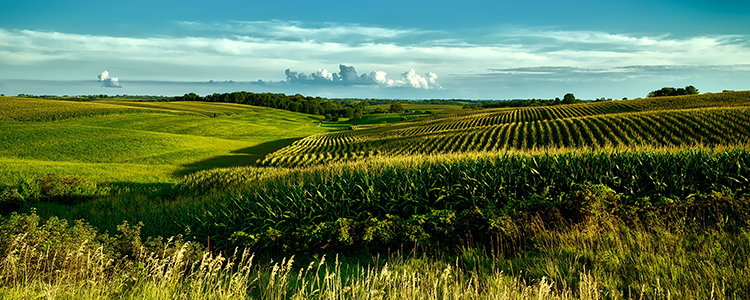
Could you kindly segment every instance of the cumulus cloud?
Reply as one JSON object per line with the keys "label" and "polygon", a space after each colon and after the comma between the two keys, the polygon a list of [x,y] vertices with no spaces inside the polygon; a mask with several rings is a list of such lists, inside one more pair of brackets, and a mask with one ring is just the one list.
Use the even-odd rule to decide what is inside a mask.
{"label": "cumulus cloud", "polygon": [[108,71],[104,70],[100,75],[98,75],[99,80],[102,84],[103,87],[120,88],[122,87],[119,82],[118,78],[116,77],[110,77]]}
{"label": "cumulus cloud", "polygon": [[325,69],[320,69],[316,72],[309,75],[287,69],[285,71],[286,81],[290,83],[317,84],[360,85],[375,85],[385,87],[404,87],[420,89],[443,89],[437,82],[438,75],[433,72],[429,72],[422,76],[416,73],[415,69],[411,69],[401,74],[399,79],[391,79],[387,78],[387,73],[383,71],[374,71],[359,75],[354,66],[348,66],[341,63],[338,73],[332,73]]}

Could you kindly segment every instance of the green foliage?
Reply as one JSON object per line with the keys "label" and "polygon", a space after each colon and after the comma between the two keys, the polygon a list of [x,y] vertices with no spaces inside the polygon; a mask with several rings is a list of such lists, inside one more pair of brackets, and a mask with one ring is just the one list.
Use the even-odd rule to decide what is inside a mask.
{"label": "green foliage", "polygon": [[326,120],[330,120],[334,121],[340,118],[354,118],[362,115],[363,111],[363,107],[352,102],[344,104],[319,97],[303,96],[299,94],[291,95],[268,93],[255,93],[242,91],[222,94],[216,93],[202,97],[194,93],[188,93],[181,97],[174,97],[178,101],[194,101],[217,102],[245,104],[249,105],[267,107],[302,113],[326,116]]}
{"label": "green foliage", "polygon": [[[747,203],[750,154],[745,148],[720,148],[716,149],[634,150],[628,151],[574,151],[555,153],[501,153],[377,159],[359,163],[294,170],[268,170],[260,168],[238,168],[201,172],[176,185],[180,191],[175,200],[164,203],[146,200],[132,201],[105,199],[64,209],[37,204],[45,213],[86,219],[114,230],[112,224],[126,220],[142,220],[151,231],[146,235],[175,235],[190,227],[190,235],[204,241],[210,238],[213,249],[245,246],[264,251],[299,251],[397,248],[398,244],[443,245],[448,248],[468,233],[478,241],[489,240],[493,232],[511,232],[503,218],[531,214],[544,214],[553,223],[577,222],[588,218],[612,215],[624,218],[647,217],[653,214],[683,222],[683,228],[704,228],[719,221],[715,216],[725,214],[737,223],[723,222],[726,228],[742,228],[747,217]],[[718,191],[727,197],[714,197],[704,201],[701,197]],[[103,214],[98,207],[123,207]],[[672,217],[671,212],[681,212],[675,216],[691,215],[693,219]],[[201,185],[216,186],[212,190]]]}
{"label": "green foliage", "polygon": [[94,198],[104,196],[110,194],[110,188],[104,184],[99,184],[86,178],[71,175],[47,174],[47,175],[22,182],[18,186],[8,188],[0,194],[0,202],[7,205],[3,208],[13,210],[27,203],[43,202],[47,202],[71,205],[78,204]]}
{"label": "green foliage", "polygon": [[647,97],[658,97],[673,96],[692,95],[699,94],[698,89],[691,85],[684,88],[664,87],[661,89],[650,92]]}
{"label": "green foliage", "polygon": [[573,93],[568,93],[566,94],[565,94],[562,100],[561,104],[568,104],[579,103],[583,101],[577,99],[576,98]]}
{"label": "green foliage", "polygon": [[404,109],[401,103],[394,103],[390,105],[389,110],[390,113],[403,113],[404,111]]}

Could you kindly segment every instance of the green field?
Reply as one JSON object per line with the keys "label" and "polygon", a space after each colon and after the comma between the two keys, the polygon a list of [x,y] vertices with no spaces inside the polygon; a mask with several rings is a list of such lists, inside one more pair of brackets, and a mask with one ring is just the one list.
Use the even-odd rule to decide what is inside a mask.
{"label": "green field", "polygon": [[0,198],[4,215],[0,222],[0,297],[15,299],[57,298],[68,299],[604,299],[745,299],[750,297],[750,159],[750,91],[537,107],[450,110],[429,114],[379,114],[338,122],[320,122],[321,117],[238,104],[189,102],[67,101],[0,97]]}
{"label": "green field", "polygon": [[[207,168],[251,165],[264,156],[296,140],[310,135],[347,128],[347,124],[320,122],[318,117],[274,109],[223,103],[200,103],[182,102],[156,103],[116,101],[78,102],[8,97],[0,97],[4,114],[0,124],[0,156],[4,161],[0,184],[11,185],[30,175],[40,176],[49,173],[62,173],[89,177],[104,182],[145,182],[160,181],[173,182],[189,172]],[[128,172],[111,172],[132,169],[132,178],[127,177]]]}
{"label": "green field", "polygon": [[357,126],[353,130],[316,135],[305,138],[267,157],[263,163],[272,166],[302,166],[339,161],[351,161],[379,155],[424,155],[467,152],[573,148],[627,148],[647,146],[665,147],[711,145],[728,145],[747,142],[750,138],[750,92],[731,92],[727,93],[650,99],[641,99],[546,107],[484,110],[450,114],[407,123],[398,123],[375,126]]}

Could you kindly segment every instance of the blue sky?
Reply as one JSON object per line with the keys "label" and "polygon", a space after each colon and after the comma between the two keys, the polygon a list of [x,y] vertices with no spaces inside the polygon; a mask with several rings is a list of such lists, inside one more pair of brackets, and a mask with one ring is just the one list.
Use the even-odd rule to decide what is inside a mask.
{"label": "blue sky", "polygon": [[572,92],[581,99],[639,97],[663,86],[695,85],[703,92],[750,89],[750,4],[746,1],[526,1],[270,1],[137,1],[119,2],[89,1],[43,1],[0,1],[0,94],[134,94],[179,95],[189,92],[204,94],[239,90],[292,93],[330,97],[385,98],[461,98],[484,99],[553,98]]}

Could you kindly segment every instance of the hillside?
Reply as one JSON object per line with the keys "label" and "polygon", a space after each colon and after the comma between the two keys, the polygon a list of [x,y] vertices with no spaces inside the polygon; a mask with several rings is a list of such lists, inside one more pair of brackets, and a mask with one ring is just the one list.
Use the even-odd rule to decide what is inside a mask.
{"label": "hillside", "polygon": [[[62,173],[89,177],[101,181],[131,181],[136,182],[173,181],[192,171],[209,168],[249,165],[265,155],[291,143],[295,140],[314,134],[337,130],[345,126],[332,123],[321,124],[318,117],[274,109],[227,103],[170,102],[164,103],[112,101],[80,102],[9,97],[0,97],[0,106],[4,114],[0,117],[0,157],[4,162],[0,167],[0,184],[11,185],[25,178],[31,178],[49,173]],[[133,172],[111,172],[131,168]]]}
{"label": "hillside", "polygon": [[355,130],[314,135],[301,140],[266,157],[262,164],[273,166],[301,166],[338,161],[350,161],[380,155],[423,155],[487,151],[573,148],[664,147],[706,145],[725,145],[743,143],[750,138],[750,92],[730,92],[726,93],[602,102],[546,107],[508,108],[462,112],[413,122],[356,126]]}

